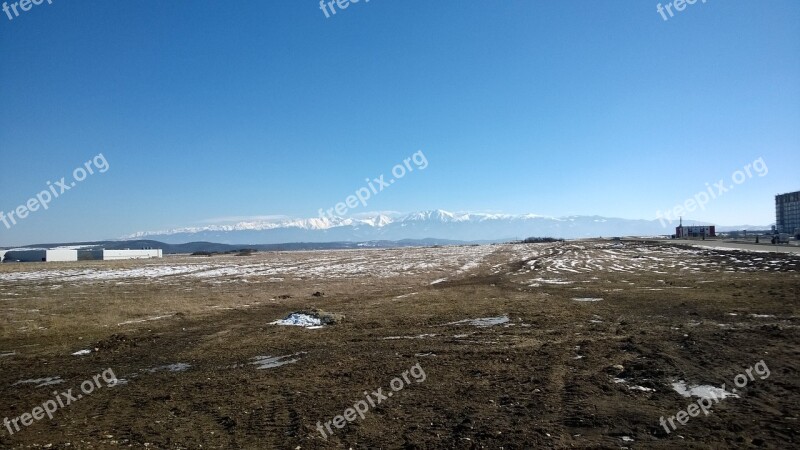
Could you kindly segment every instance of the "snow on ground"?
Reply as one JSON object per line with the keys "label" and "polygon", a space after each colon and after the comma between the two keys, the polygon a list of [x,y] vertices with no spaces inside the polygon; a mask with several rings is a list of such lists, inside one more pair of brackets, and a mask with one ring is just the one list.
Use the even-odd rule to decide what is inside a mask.
{"label": "snow on ground", "polygon": [[144,370],[147,372],[152,373],[163,371],[174,372],[182,372],[188,370],[192,365],[185,363],[176,363],[174,364],[164,365]]}
{"label": "snow on ground", "polygon": [[322,323],[321,319],[306,314],[298,313],[292,313],[287,318],[271,322],[272,325],[293,326],[297,326],[312,329],[322,328]]}
{"label": "snow on ground", "polygon": [[[574,281],[562,281],[562,277],[570,277],[582,274],[598,274],[609,273],[622,274],[694,272],[711,270],[718,271],[722,265],[728,272],[743,271],[758,271],[795,270],[800,269],[800,260],[788,260],[786,256],[777,257],[758,254],[756,259],[754,254],[738,252],[727,249],[720,251],[703,248],[690,248],[666,245],[614,244],[599,242],[578,242],[537,245],[527,249],[514,249],[516,256],[526,262],[516,274],[521,275],[530,274],[536,276],[525,283],[533,287],[538,287],[544,284],[568,284]],[[651,289],[664,289],[660,287]]]}
{"label": "snow on ground", "polygon": [[49,386],[62,383],[65,381],[59,377],[61,376],[50,377],[37,379],[29,379],[18,381],[11,386],[14,386],[26,384],[35,384],[36,388]]}
{"label": "snow on ground", "polygon": [[434,334],[420,334],[422,335],[412,336],[391,336],[380,338],[383,340],[389,340],[410,339],[422,339],[430,337],[435,337],[438,335]]}
{"label": "snow on ground", "polygon": [[[559,243],[432,247],[416,248],[342,250],[298,252],[264,252],[252,257],[234,259],[229,257],[204,258],[202,263],[194,263],[192,257],[178,257],[155,261],[140,262],[134,267],[95,266],[88,268],[50,269],[28,264],[9,265],[0,272],[0,288],[11,287],[17,282],[44,283],[55,285],[66,283],[90,283],[114,281],[118,284],[155,283],[172,283],[176,281],[197,280],[214,284],[233,282],[253,282],[268,283],[286,280],[365,279],[417,276],[429,283],[443,282],[476,270],[485,265],[495,274],[505,270],[507,263],[525,262],[516,275],[531,275],[531,281],[524,283],[536,287],[545,284],[568,284],[577,275],[610,273],[620,274],[693,272],[697,271],[722,270],[730,272],[753,271],[800,270],[800,259],[725,250],[647,244],[572,241]],[[0,296],[12,296],[18,294],[0,289]],[[505,255],[504,259],[491,258],[493,254]]]}
{"label": "snow on ground", "polygon": [[[184,265],[180,266],[158,265],[149,265],[144,267],[129,269],[77,269],[55,270],[46,270],[4,273],[0,274],[0,282],[17,281],[62,281],[66,282],[87,281],[98,281],[141,278],[154,279],[174,275],[180,275],[202,270],[207,270],[212,266],[206,265]],[[24,264],[15,267],[25,268]]]}
{"label": "snow on ground", "polygon": [[259,356],[252,358],[251,364],[255,365],[257,370],[261,370],[279,367],[284,365],[296,363],[300,359],[294,357],[303,354],[298,352],[297,354],[278,356]]}
{"label": "snow on ground", "polygon": [[613,379],[614,383],[621,384],[625,386],[629,389],[632,390],[636,390],[644,392],[653,392],[656,390],[654,389],[641,386],[628,384],[628,380],[620,378],[615,378]]}
{"label": "snow on ground", "polygon": [[724,399],[728,397],[739,398],[739,395],[729,392],[722,388],[718,388],[708,385],[700,385],[688,386],[685,381],[677,381],[677,382],[671,384],[674,390],[684,397],[689,397],[694,396],[703,399]]}
{"label": "snow on ground", "polygon": [[471,319],[467,319],[446,324],[447,325],[469,325],[479,327],[488,327],[496,325],[505,324],[511,321],[507,315],[502,316]]}
{"label": "snow on ground", "polygon": [[141,323],[150,321],[159,320],[166,318],[173,317],[173,313],[168,315],[156,316],[147,318],[127,321],[117,324],[119,326],[131,324]]}
{"label": "snow on ground", "polygon": [[12,267],[19,271],[0,272],[0,284],[15,282],[100,282],[112,280],[130,280],[143,279],[150,283],[171,281],[176,277],[216,282],[220,279],[262,277],[264,281],[283,280],[285,276],[300,279],[325,279],[386,278],[410,275],[449,274],[460,274],[478,267],[483,259],[497,250],[496,246],[486,245],[482,246],[452,246],[437,248],[415,248],[266,253],[234,262],[228,258],[208,261],[204,260],[202,264],[187,263],[172,265],[166,259],[155,262],[149,261],[139,268],[90,268],[29,270],[30,266],[22,264]]}

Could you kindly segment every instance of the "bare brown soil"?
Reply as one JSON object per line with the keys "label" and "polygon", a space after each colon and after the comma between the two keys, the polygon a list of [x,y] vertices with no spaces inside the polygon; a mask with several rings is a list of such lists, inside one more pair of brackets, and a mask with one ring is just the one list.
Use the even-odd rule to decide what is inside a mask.
{"label": "bare brown soil", "polygon": [[[701,249],[656,243],[588,241],[552,244],[259,254],[251,257],[170,257],[154,262],[0,265],[0,417],[14,418],[53,398],[53,391],[79,390],[80,383],[109,368],[127,384],[103,388],[13,434],[0,426],[0,448],[302,448],[721,448],[734,447],[797,448],[800,444],[800,333],[800,256]],[[672,382],[734,387],[734,378],[761,360],[771,370],[768,378],[757,377],[737,392],[668,434],[659,422],[698,400],[677,394]],[[380,387],[388,393],[390,381],[419,362],[427,378],[413,382],[325,440],[316,428]],[[294,311],[314,309],[336,314],[337,323],[318,329],[269,325]],[[285,365],[261,370],[253,363],[263,356],[287,356]],[[479,327],[464,320],[507,316],[508,322]],[[58,376],[63,383],[40,387],[19,381]],[[158,274],[169,267],[190,267],[189,272]],[[164,367],[180,363],[187,370],[171,371]],[[71,354],[84,348],[93,351],[84,357]]]}

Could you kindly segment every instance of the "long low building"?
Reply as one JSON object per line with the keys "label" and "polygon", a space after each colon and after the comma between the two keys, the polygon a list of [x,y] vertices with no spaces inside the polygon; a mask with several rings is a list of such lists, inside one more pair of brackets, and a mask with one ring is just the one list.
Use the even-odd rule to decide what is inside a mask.
{"label": "long low building", "polygon": [[83,260],[104,260],[108,261],[159,258],[163,258],[163,251],[160,249],[139,249],[133,250],[129,249],[121,250],[91,249],[82,250],[72,249],[53,249],[19,248],[20,249],[0,250],[0,262],[67,262]]}
{"label": "long low building", "polygon": [[104,250],[102,252],[102,260],[121,260],[138,259],[163,258],[162,249],[152,249],[130,250]]}
{"label": "long low building", "polygon": [[12,250],[6,251],[3,260],[5,262],[65,262],[78,261],[78,251],[69,249],[21,249],[19,250]]}
{"label": "long low building", "polygon": [[79,260],[103,260],[107,261],[141,259],[162,258],[163,254],[161,249],[128,249],[118,250],[96,249],[89,250],[79,250]]}

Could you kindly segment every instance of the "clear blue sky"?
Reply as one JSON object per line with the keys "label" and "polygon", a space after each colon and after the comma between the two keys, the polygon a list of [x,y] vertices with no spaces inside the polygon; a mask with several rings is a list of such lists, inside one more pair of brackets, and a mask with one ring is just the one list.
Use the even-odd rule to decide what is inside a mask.
{"label": "clear blue sky", "polygon": [[218,217],[274,215],[316,217],[318,209],[330,207],[419,149],[425,151],[430,167],[410,174],[355,212],[375,210],[413,211],[438,208],[456,211],[495,211],[559,216],[572,214],[654,219],[656,210],[671,208],[720,179],[762,156],[770,173],[748,180],[690,217],[726,225],[774,223],[774,194],[800,189],[800,1],[711,0],[690,6],[665,22],[656,11],[657,1],[504,1],[500,2],[363,0],[327,19],[316,1],[144,1],[52,0],[10,19],[0,14],[0,211],[10,211],[100,152],[111,166],[105,174],[95,174],[8,230],[0,223],[0,245],[113,238],[137,231],[197,225]]}

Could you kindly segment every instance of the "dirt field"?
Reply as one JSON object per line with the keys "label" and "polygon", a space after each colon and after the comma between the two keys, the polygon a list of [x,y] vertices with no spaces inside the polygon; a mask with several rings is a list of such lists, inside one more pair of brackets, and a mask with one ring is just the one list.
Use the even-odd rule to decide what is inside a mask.
{"label": "dirt field", "polygon": [[[169,257],[157,261],[0,264],[0,416],[13,420],[71,389],[76,399],[28,426],[19,421],[0,427],[0,448],[372,448],[708,448],[733,447],[798,448],[800,405],[800,255],[702,249],[658,243],[587,241],[547,244],[257,254],[250,257]],[[269,324],[293,312],[315,308],[338,316],[337,323],[313,329]],[[377,403],[340,429],[335,418],[367,397]],[[92,392],[77,398],[83,382],[111,368],[118,381],[111,386],[99,377]],[[713,400],[697,388],[685,398],[673,384],[681,383],[717,394]],[[706,414],[692,406],[704,399],[710,406]],[[370,394],[381,387],[384,399]]]}

